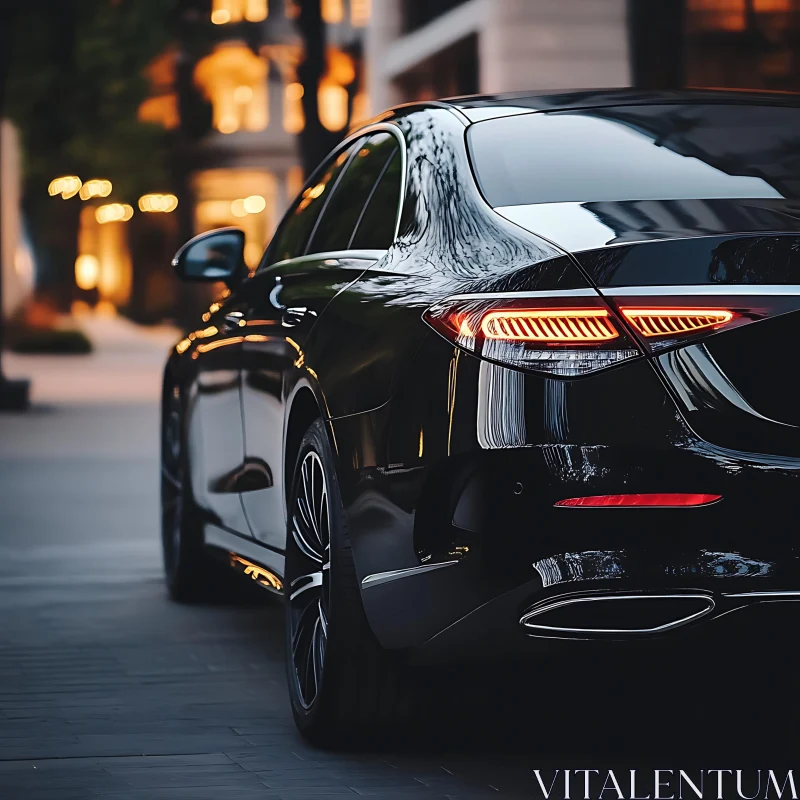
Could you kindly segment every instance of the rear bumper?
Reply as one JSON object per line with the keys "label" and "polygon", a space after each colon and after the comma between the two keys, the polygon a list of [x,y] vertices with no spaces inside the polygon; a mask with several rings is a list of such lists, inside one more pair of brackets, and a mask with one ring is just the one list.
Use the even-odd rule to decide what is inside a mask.
{"label": "rear bumper", "polygon": [[[345,504],[364,607],[372,630],[385,648],[446,656],[535,651],[555,643],[556,634],[523,625],[519,620],[542,605],[595,594],[699,596],[689,614],[667,612],[663,624],[644,624],[641,633],[619,635],[568,632],[567,638],[654,640],[669,640],[743,615],[742,607],[756,605],[770,615],[777,605],[796,608],[790,595],[733,597],[750,593],[800,591],[795,502],[800,486],[800,456],[731,449],[700,438],[687,424],[650,363],[640,361],[581,380],[561,382],[507,370],[461,356],[453,361],[448,394],[440,396],[410,380],[394,400],[373,412],[334,421]],[[574,496],[694,492],[721,496],[721,501],[708,506],[670,509],[554,507],[557,502]],[[558,614],[575,619],[591,609],[586,602]],[[611,615],[614,606],[594,604],[588,616]],[[645,612],[657,606],[627,599]]]}
{"label": "rear bumper", "polygon": [[734,602],[721,596],[714,597],[715,611],[702,619],[657,635],[602,637],[580,636],[527,636],[521,629],[507,620],[512,619],[519,596],[497,598],[407,653],[409,662],[418,665],[435,665],[463,662],[533,659],[537,661],[568,655],[616,656],[686,654],[690,657],[734,653],[739,661],[769,651],[794,631],[800,621],[800,598],[741,598]]}
{"label": "rear bumper", "polygon": [[[768,468],[743,460],[724,460],[689,450],[654,451],[553,445],[482,453],[449,465],[455,477],[427,517],[424,503],[418,509],[412,535],[416,563],[362,575],[362,595],[370,624],[385,648],[412,650],[418,658],[431,660],[546,652],[549,640],[638,641],[681,637],[694,628],[721,630],[716,621],[757,605],[770,610],[800,600],[800,553],[796,550],[792,499],[800,485],[800,471],[792,464]],[[554,503],[566,497],[655,491],[706,492],[722,495],[720,502],[704,507],[667,509],[617,508],[555,508]],[[361,541],[361,550],[369,555],[370,541]]]}
{"label": "rear bumper", "polygon": [[[492,596],[491,585],[467,559],[423,572],[415,572],[381,583],[368,582],[361,588],[373,627],[386,647],[414,650],[416,658],[423,660],[479,659],[548,652],[554,640],[627,642],[680,639],[697,629],[723,633],[731,628],[717,624],[723,618],[738,622],[746,611],[758,606],[762,622],[787,607],[800,618],[800,563],[795,556],[770,562],[740,553],[723,553],[700,550],[666,558],[665,554],[636,558],[623,551],[591,551],[564,553],[534,562],[529,580]],[[459,617],[458,608],[471,608]]]}

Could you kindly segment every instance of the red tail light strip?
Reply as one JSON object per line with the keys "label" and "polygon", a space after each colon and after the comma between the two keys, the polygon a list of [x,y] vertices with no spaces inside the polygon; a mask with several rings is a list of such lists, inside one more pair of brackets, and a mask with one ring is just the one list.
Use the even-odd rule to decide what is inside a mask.
{"label": "red tail light strip", "polygon": [[487,339],[499,339],[509,341],[529,341],[554,343],[593,342],[607,341],[620,337],[605,309],[526,310],[518,309],[506,309],[489,312],[482,318],[481,331]]}
{"label": "red tail light strip", "polygon": [[724,309],[668,308],[620,308],[621,312],[630,323],[645,337],[672,336],[694,333],[706,329],[716,329],[730,322],[734,317],[734,312]]}
{"label": "red tail light strip", "polygon": [[554,507],[644,507],[657,508],[680,507],[696,507],[710,505],[722,499],[722,495],[710,494],[680,493],[654,493],[652,494],[628,494],[604,495],[569,498],[556,502]]}

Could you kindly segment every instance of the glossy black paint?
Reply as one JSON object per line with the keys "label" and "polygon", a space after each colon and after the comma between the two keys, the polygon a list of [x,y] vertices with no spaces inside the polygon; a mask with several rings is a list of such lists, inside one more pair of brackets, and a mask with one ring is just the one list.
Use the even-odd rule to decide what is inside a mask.
{"label": "glossy black paint", "polygon": [[[526,205],[527,217],[489,208],[473,177],[464,137],[471,121],[544,109],[711,102],[793,105],[783,95],[586,93],[527,98],[483,98],[401,108],[387,113],[354,137],[388,130],[403,147],[404,183],[396,239],[383,250],[307,253],[273,264],[268,253],[260,269],[220,301],[170,358],[165,375],[165,397],[176,385],[187,400],[183,423],[190,441],[193,492],[209,521],[207,545],[233,551],[280,574],[286,534],[286,496],[301,434],[316,416],[327,423],[367,618],[381,644],[425,660],[466,653],[527,652],[543,643],[519,622],[536,605],[569,595],[691,594],[711,598],[697,626],[752,603],[782,598],[764,593],[800,591],[797,550],[790,527],[765,522],[789,513],[800,475],[800,443],[793,369],[781,368],[786,340],[796,335],[800,295],[797,277],[800,216],[795,202],[745,199]],[[435,333],[421,318],[427,308],[453,294],[593,290],[615,309],[620,289],[665,287],[665,294],[685,286],[730,288],[748,324],[694,342],[651,352],[642,341],[643,358],[573,381],[512,369],[476,358]],[[553,508],[558,500],[587,494],[699,492],[723,495],[714,506],[671,510]],[[243,478],[258,463],[260,482]]]}

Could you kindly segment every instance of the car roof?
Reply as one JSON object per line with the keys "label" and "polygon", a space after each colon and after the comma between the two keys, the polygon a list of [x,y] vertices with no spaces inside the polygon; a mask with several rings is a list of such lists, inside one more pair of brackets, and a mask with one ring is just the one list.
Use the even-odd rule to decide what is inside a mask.
{"label": "car roof", "polygon": [[800,94],[787,92],[703,89],[662,91],[622,88],[614,89],[562,90],[519,92],[490,95],[476,95],[446,98],[438,103],[448,106],[471,122],[517,114],[553,110],[571,110],[632,105],[641,105],[711,103],[754,105],[800,106]]}

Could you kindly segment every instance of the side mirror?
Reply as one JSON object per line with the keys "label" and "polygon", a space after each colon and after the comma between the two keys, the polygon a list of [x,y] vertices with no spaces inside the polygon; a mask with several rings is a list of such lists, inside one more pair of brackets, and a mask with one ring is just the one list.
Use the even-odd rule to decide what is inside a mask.
{"label": "side mirror", "polygon": [[237,228],[222,228],[201,234],[186,242],[178,251],[173,259],[172,264],[181,279],[189,281],[224,281],[230,288],[239,283],[247,273],[244,257],[245,233]]}

